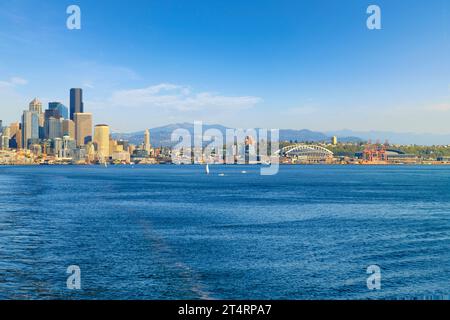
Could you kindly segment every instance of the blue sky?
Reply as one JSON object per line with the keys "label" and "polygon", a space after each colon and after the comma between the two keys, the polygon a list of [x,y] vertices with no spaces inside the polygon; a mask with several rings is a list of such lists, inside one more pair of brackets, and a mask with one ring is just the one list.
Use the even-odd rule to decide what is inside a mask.
{"label": "blue sky", "polygon": [[[117,1],[10,0],[0,3],[0,118],[7,122],[18,120],[22,111],[35,96],[45,102],[56,100],[68,104],[69,87],[84,87],[86,112],[94,112],[94,123],[108,123],[115,131],[134,131],[171,123],[199,120],[238,127],[303,128],[324,131],[344,129],[450,133],[450,2],[446,0],[423,1],[297,0],[293,1],[239,0]],[[368,30],[366,26],[366,9],[371,4],[380,5],[382,12],[382,30]],[[66,29],[66,8],[72,4],[80,5],[82,15],[82,30]]]}

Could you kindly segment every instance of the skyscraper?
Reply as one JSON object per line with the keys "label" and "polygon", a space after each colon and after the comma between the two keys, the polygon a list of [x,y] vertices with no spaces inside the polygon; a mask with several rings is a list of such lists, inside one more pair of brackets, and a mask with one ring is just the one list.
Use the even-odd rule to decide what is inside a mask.
{"label": "skyscraper", "polygon": [[44,130],[43,131],[45,121],[44,114],[42,108],[42,103],[39,99],[35,98],[29,103],[29,111],[36,112],[38,115],[38,126],[41,127],[37,129],[39,130],[39,138],[43,138],[43,134]]}
{"label": "skyscraper", "polygon": [[83,146],[89,142],[92,141],[92,114],[90,113],[76,113],[72,116],[74,116],[75,128],[75,134],[77,145],[78,146]]}
{"label": "skyscraper", "polygon": [[149,156],[151,151],[150,137],[150,133],[148,129],[146,129],[144,135],[144,143],[143,148],[148,152]]}
{"label": "skyscraper", "polygon": [[97,125],[95,126],[94,137],[94,143],[96,144],[97,150],[99,157],[104,158],[102,159],[109,157],[110,150],[109,146],[110,132],[109,126],[105,125]]}
{"label": "skyscraper", "polygon": [[6,127],[2,128],[2,133],[0,142],[2,150],[4,150],[9,149],[10,145],[9,140],[10,142],[10,129],[9,127]]}
{"label": "skyscraper", "polygon": [[69,119],[68,109],[66,106],[59,102],[51,102],[50,101],[48,110],[57,110],[60,116],[61,117],[65,119]]}
{"label": "skyscraper", "polygon": [[39,114],[42,114],[42,103],[36,98],[29,103],[29,111],[35,112]]}
{"label": "skyscraper", "polygon": [[10,144],[11,148],[15,148],[17,149],[22,147],[21,144],[22,139],[20,126],[21,125],[17,122],[10,124]]}
{"label": "skyscraper", "polygon": [[331,144],[333,145],[337,145],[338,141],[337,137],[335,136],[334,135],[331,139]]}
{"label": "skyscraper", "polygon": [[57,109],[47,109],[49,110],[45,110],[44,117],[46,122],[49,118],[55,118],[59,119],[62,117]]}
{"label": "skyscraper", "polygon": [[75,122],[69,119],[64,119],[62,123],[62,128],[63,136],[69,136],[70,138],[75,140]]}
{"label": "skyscraper", "polygon": [[82,90],[83,89],[77,88],[72,88],[70,91],[70,119],[74,121],[74,114],[77,113],[84,113],[83,95]]}
{"label": "skyscraper", "polygon": [[39,115],[37,112],[31,111],[24,111],[22,118],[22,141],[23,147],[24,149],[28,149],[28,145],[31,139],[32,140],[38,140],[39,138]]}
{"label": "skyscraper", "polygon": [[48,130],[47,134],[47,138],[50,139],[61,138],[63,137],[62,124],[63,119],[55,118],[52,117],[47,120],[47,130]]}

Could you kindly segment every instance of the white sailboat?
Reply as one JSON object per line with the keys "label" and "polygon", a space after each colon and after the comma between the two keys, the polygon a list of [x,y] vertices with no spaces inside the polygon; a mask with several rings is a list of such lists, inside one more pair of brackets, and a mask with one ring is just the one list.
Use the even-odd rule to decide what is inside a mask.
{"label": "white sailboat", "polygon": [[209,164],[206,164],[206,169],[205,167],[206,173],[208,176],[210,173]]}

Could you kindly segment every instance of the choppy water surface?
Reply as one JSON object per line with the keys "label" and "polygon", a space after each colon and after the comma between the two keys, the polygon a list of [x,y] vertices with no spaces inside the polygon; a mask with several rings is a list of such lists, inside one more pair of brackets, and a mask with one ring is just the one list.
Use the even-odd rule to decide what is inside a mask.
{"label": "choppy water surface", "polygon": [[[0,299],[323,299],[369,299],[420,298],[426,296],[447,296],[450,292],[450,167],[283,166],[277,176],[260,176],[258,166],[211,166],[211,175],[206,176],[201,166],[153,166],[101,167],[49,166],[45,167],[0,167]],[[71,291],[66,288],[66,270],[71,264],[81,267],[82,291]],[[382,268],[382,290],[368,291],[366,268],[374,263]]]}

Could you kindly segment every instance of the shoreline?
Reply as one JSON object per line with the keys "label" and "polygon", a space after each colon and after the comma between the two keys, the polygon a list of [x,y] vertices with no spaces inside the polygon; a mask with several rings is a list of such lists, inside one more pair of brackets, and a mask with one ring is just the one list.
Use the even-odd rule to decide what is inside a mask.
{"label": "shoreline", "polygon": [[[395,163],[387,163],[383,164],[379,163],[350,163],[346,164],[336,163],[310,163],[292,164],[280,163],[279,166],[288,166],[292,167],[297,166],[358,166],[371,167],[376,166],[380,167],[391,166],[425,166],[423,167],[432,166],[450,166],[450,163],[401,163],[403,164]],[[0,167],[36,167],[59,166],[87,167],[93,166],[94,167],[105,167],[104,164],[52,164],[24,163],[22,164],[0,164]],[[154,164],[149,164],[131,163],[129,164],[108,164],[107,168],[108,167],[144,166],[177,166],[181,167],[188,166],[205,166],[206,164],[197,163],[189,164],[158,163]],[[271,166],[264,164],[219,164],[221,163],[213,164],[208,165],[215,166]]]}

